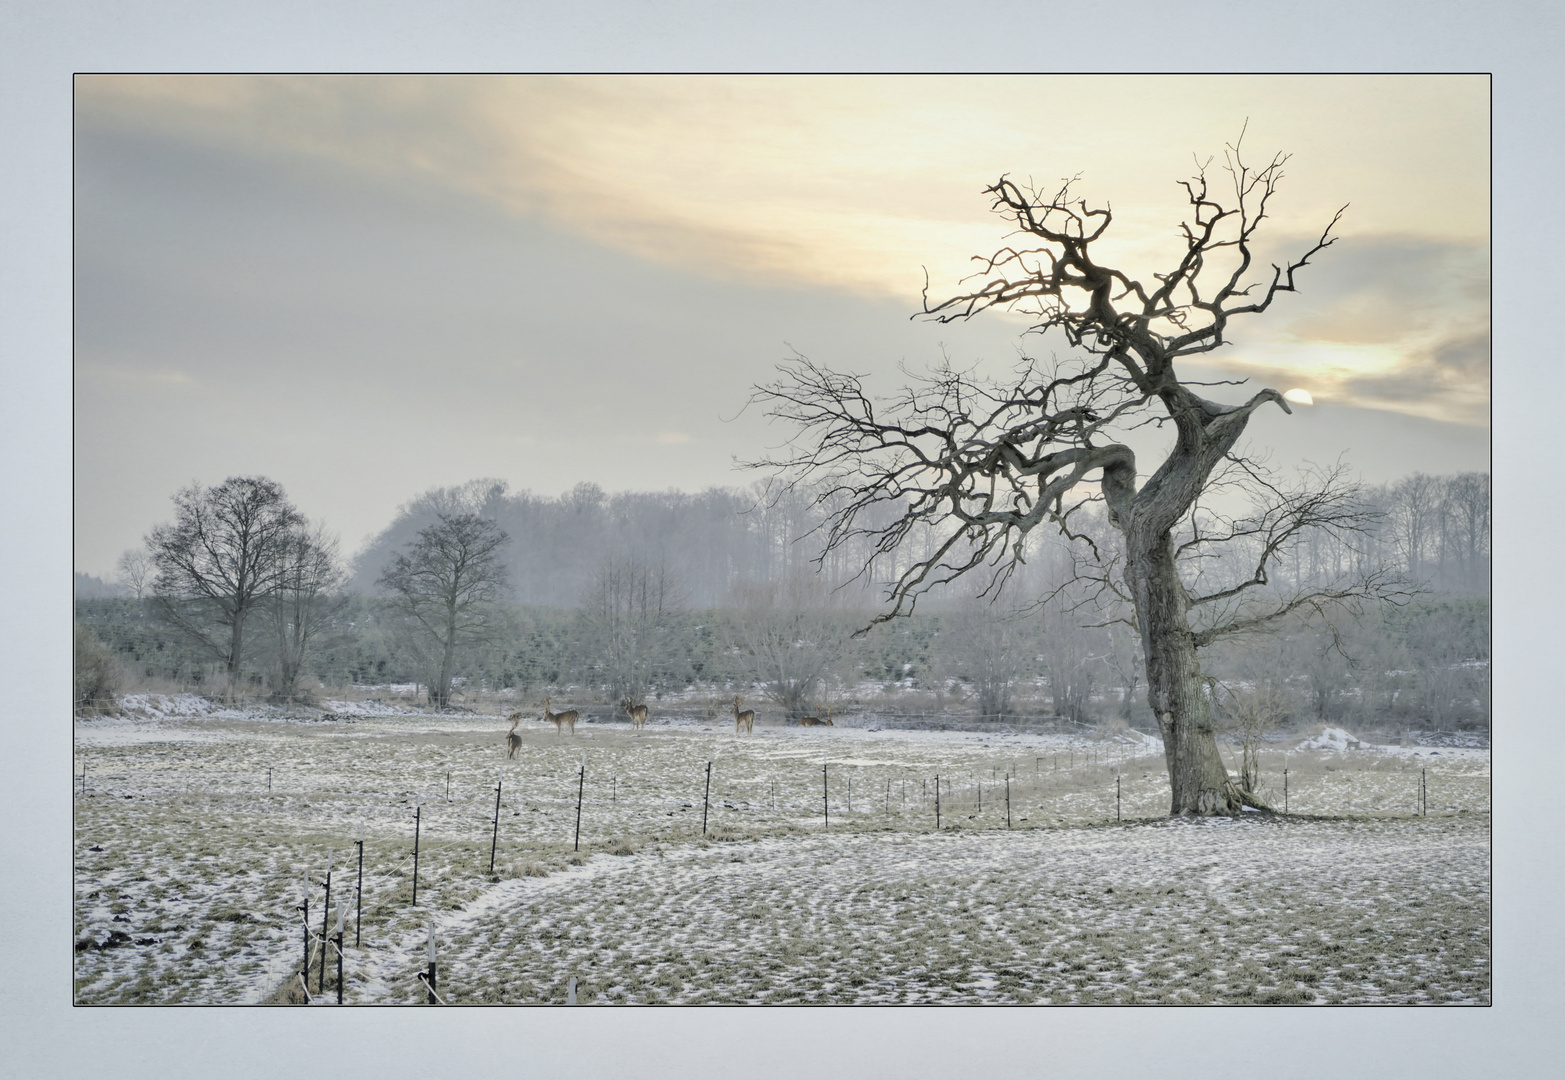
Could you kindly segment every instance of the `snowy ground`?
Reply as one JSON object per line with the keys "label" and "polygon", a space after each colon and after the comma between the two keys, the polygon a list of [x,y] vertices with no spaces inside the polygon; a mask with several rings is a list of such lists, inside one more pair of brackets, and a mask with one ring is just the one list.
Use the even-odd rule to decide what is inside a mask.
{"label": "snowy ground", "polygon": [[[273,999],[302,963],[301,878],[310,871],[312,931],[319,933],[327,853],[333,857],[332,912],[347,898],[346,1001],[415,1001],[429,921],[436,923],[442,996],[452,1001],[560,1002],[572,974],[582,1002],[808,1001],[1487,1002],[1489,990],[1489,766],[1487,750],[1351,745],[1334,734],[1314,748],[1265,752],[1266,796],[1293,812],[1289,819],[1169,823],[1160,751],[1136,737],[1104,743],[1053,735],[765,727],[737,738],[730,723],[579,724],[575,738],[527,725],[517,761],[504,762],[504,720],[480,716],[423,716],[333,702],[331,722],[221,711],[176,701],[149,701],[139,716],[77,722],[76,987],[78,1002],[253,1002]],[[361,945],[355,946],[356,836],[365,827]],[[420,793],[418,903],[411,904],[415,800]],[[504,766],[494,873],[489,873],[497,781]],[[934,775],[941,775],[940,834],[935,832]],[[578,784],[582,792],[580,852],[574,850]],[[1415,815],[1426,776],[1429,814]],[[713,762],[710,803],[703,803],[708,759]],[[823,762],[831,822],[822,815]]]}

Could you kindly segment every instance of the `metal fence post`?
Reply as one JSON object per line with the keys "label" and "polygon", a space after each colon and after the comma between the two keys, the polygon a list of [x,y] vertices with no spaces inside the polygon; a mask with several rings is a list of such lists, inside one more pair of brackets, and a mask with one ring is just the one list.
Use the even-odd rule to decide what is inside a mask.
{"label": "metal fence post", "polygon": [[421,815],[422,795],[416,795],[415,819],[415,846],[413,860],[412,895],[412,905],[416,906],[419,858],[419,845],[421,825]]}
{"label": "metal fence post", "polygon": [[325,881],[325,899],[323,903],[322,916],[323,920],[321,937],[322,941],[321,957],[318,978],[318,993],[324,993],[324,978],[326,962],[325,950],[329,935],[329,925],[330,901],[332,866],[332,853],[328,850],[328,856]]}
{"label": "metal fence post", "polygon": [[706,764],[706,773],[705,788],[703,804],[703,817],[702,836],[706,836],[709,807],[710,784],[712,764],[711,758]]}
{"label": "metal fence post", "polygon": [[503,783],[503,770],[497,777],[495,811],[494,811],[491,853],[491,860],[489,866],[489,874],[493,874],[497,846],[498,824]]}
{"label": "metal fence post", "polygon": [[356,948],[360,947],[361,941],[362,906],[362,877],[364,842],[364,826],[361,822],[360,836],[357,842],[358,850],[358,871],[356,891],[356,938],[355,942]]}
{"label": "metal fence post", "polygon": [[584,789],[585,755],[585,750],[582,756],[579,777],[578,802],[577,806],[574,843],[573,851],[579,851],[579,839],[582,803]]}

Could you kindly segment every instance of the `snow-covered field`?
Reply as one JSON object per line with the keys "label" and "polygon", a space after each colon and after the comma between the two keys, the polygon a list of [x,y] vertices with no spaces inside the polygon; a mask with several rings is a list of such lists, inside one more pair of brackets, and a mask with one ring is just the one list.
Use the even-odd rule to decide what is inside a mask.
{"label": "snow-covered field", "polygon": [[[1169,823],[1160,749],[1135,735],[1099,742],[1040,734],[763,727],[737,738],[730,723],[657,719],[641,734],[622,724],[580,724],[573,739],[531,722],[516,760],[505,762],[505,722],[495,717],[411,715],[383,707],[331,703],[332,722],[217,709],[168,698],[121,717],[76,722],[76,993],[78,1002],[259,1002],[284,994],[303,958],[302,875],[311,873],[311,928],[319,934],[327,853],[333,858],[332,908],[346,901],[346,1001],[418,1001],[429,923],[435,924],[442,996],[452,1002],[562,1002],[572,975],[582,1002],[1086,1002],[1487,1002],[1489,990],[1489,752],[1375,745],[1328,734],[1263,753],[1264,794],[1293,813],[1288,819]],[[365,829],[361,942],[355,946],[356,838]],[[415,803],[420,793],[418,905],[411,904]],[[504,768],[494,872],[488,872],[500,769]],[[934,776],[939,771],[941,832],[935,832]],[[1415,815],[1426,774],[1429,814]],[[574,849],[580,784],[580,852]]]}

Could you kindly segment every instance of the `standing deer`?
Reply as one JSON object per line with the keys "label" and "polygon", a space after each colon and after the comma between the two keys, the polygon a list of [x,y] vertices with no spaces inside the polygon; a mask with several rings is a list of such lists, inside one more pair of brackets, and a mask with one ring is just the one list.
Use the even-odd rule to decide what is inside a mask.
{"label": "standing deer", "polygon": [[740,708],[745,698],[741,695],[734,697],[733,708],[736,724],[736,734],[752,733],[755,714],[754,709],[741,711]]}
{"label": "standing deer", "polygon": [[561,732],[562,726],[568,726],[572,735],[574,735],[574,726],[579,717],[579,712],[571,708],[558,713],[550,712],[550,699],[545,698],[543,721],[555,723],[558,736]]}
{"label": "standing deer", "polygon": [[507,735],[508,759],[514,758],[515,754],[522,744],[522,739],[515,731],[523,714],[519,711],[515,711],[508,717],[511,721],[511,728]]}
{"label": "standing deer", "polygon": [[645,726],[648,715],[648,709],[645,704],[633,705],[631,698],[627,697],[622,703],[625,711],[632,721],[633,730],[639,730]]}

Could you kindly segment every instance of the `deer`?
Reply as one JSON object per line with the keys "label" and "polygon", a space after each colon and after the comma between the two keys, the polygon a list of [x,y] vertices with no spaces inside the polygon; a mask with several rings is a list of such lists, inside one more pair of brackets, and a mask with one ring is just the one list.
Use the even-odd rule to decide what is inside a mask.
{"label": "deer", "polygon": [[[797,726],[809,727],[818,726],[834,726],[830,716],[829,706],[823,707],[817,706],[817,716],[800,716]],[[824,711],[824,718],[820,715]]]}
{"label": "deer", "polygon": [[550,699],[545,698],[543,721],[555,723],[557,735],[561,733],[562,726],[568,726],[572,735],[574,735],[574,726],[579,717],[579,712],[573,709],[569,709],[556,713],[550,712]]}
{"label": "deer", "polygon": [[644,704],[634,705],[631,698],[626,697],[622,704],[625,711],[632,721],[633,730],[639,730],[645,726],[648,715],[648,707]]}
{"label": "deer", "polygon": [[755,715],[754,709],[741,711],[740,707],[744,701],[744,697],[741,695],[734,697],[733,708],[736,724],[736,734],[753,733],[753,726]]}
{"label": "deer", "polygon": [[512,759],[522,744],[522,739],[515,731],[523,714],[519,711],[515,711],[507,718],[511,720],[511,728],[507,736],[507,744],[508,748],[507,759]]}

